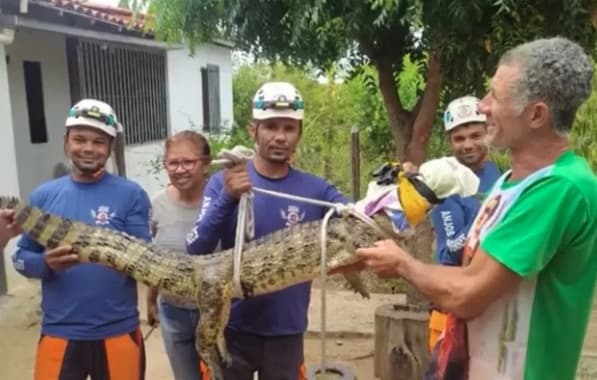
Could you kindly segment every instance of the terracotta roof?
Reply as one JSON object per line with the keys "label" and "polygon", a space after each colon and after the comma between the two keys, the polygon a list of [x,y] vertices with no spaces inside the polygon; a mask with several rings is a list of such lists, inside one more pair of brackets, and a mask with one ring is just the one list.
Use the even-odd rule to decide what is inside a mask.
{"label": "terracotta roof", "polygon": [[118,25],[127,28],[131,28],[141,32],[153,32],[144,29],[145,23],[147,15],[139,13],[135,15],[134,22],[132,24],[133,16],[133,12],[128,9],[92,3],[84,0],[29,0],[33,3],[43,6],[45,6],[59,10],[69,11],[78,14],[94,19]]}

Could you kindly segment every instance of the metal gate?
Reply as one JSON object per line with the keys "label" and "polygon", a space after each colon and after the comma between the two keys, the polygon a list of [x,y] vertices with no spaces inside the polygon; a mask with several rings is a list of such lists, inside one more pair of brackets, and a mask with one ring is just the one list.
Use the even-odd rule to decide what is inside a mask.
{"label": "metal gate", "polygon": [[164,50],[144,48],[73,38],[68,38],[67,43],[67,53],[72,99],[73,103],[83,98],[95,98],[109,103],[114,109],[124,127],[126,144],[136,144],[165,139],[168,134],[168,117],[166,67],[166,54]]}

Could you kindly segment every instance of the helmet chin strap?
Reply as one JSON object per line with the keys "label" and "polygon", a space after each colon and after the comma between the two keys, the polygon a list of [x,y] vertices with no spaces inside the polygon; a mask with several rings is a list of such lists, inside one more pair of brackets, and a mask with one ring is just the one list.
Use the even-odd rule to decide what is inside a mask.
{"label": "helmet chin strap", "polygon": [[105,172],[106,171],[105,166],[103,166],[100,168],[95,172],[90,175],[92,179],[99,179]]}
{"label": "helmet chin strap", "polygon": [[[105,166],[105,164],[104,164],[94,172],[90,173],[85,171],[85,175],[91,179],[95,180],[100,178],[105,172],[106,171]],[[78,168],[72,160],[73,159],[69,159],[70,166],[75,169],[80,173],[84,172]]]}

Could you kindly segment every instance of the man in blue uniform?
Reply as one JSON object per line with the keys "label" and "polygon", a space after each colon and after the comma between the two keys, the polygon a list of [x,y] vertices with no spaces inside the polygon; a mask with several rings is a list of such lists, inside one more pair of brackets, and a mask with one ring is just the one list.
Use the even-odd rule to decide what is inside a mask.
{"label": "man in blue uniform", "polygon": [[[444,114],[444,125],[447,132],[452,153],[460,162],[473,170],[480,179],[479,192],[486,193],[500,176],[499,170],[494,162],[488,160],[488,147],[486,143],[487,128],[486,123],[486,116],[478,111],[479,99],[471,96],[466,96],[454,100],[449,104]],[[480,201],[475,197],[464,198],[456,195],[450,197],[435,207],[431,213],[431,219],[436,235],[436,262],[446,265],[460,265],[460,260],[466,236],[475,217],[480,207]],[[445,314],[439,310],[433,309],[430,317],[429,328],[429,344],[431,350],[445,325]]]}
{"label": "man in blue uniform", "polygon": [[[192,254],[204,254],[212,252],[219,242],[224,250],[234,246],[238,204],[240,196],[253,186],[330,202],[347,203],[347,199],[332,185],[320,178],[293,168],[289,163],[300,139],[303,116],[303,98],[294,86],[284,82],[271,82],[263,85],[256,93],[253,104],[253,120],[248,128],[256,147],[255,157],[245,165],[238,165],[212,175],[206,187],[203,207],[196,226],[188,236],[187,251]],[[310,283],[303,283],[274,293],[233,302],[229,322],[225,334],[228,348],[232,357],[232,365],[224,371],[225,380],[252,380],[254,371],[258,372],[260,380],[293,380],[305,378],[304,367],[303,334],[307,326],[307,314],[310,298]],[[255,238],[262,236],[298,223],[321,219],[328,210],[324,207],[256,193],[253,199]],[[287,252],[298,255],[302,252]]]}
{"label": "man in blue uniform", "polygon": [[[142,338],[139,327],[136,282],[131,278],[98,264],[78,263],[77,256],[68,245],[46,250],[23,234],[13,258],[13,263],[16,270],[24,276],[41,280],[43,317],[35,367],[35,380],[83,380],[89,377],[94,380],[136,380],[144,378],[145,358]],[[149,225],[150,203],[146,192],[137,184],[106,172],[105,168],[117,130],[121,127],[111,107],[103,102],[86,98],[69,110],[64,141],[65,152],[71,163],[71,174],[45,183],[36,188],[30,196],[30,204],[53,214],[123,232],[148,241],[151,237]]]}

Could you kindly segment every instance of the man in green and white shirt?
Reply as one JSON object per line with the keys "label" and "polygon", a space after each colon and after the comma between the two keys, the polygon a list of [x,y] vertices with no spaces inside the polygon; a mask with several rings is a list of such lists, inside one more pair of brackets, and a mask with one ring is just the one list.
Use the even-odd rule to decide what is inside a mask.
{"label": "man in green and white shirt", "polygon": [[436,380],[574,380],[590,312],[597,271],[597,180],[586,161],[570,150],[568,135],[577,109],[590,95],[594,67],[580,46],[562,37],[538,40],[515,47],[503,56],[493,77],[490,91],[480,103],[479,110],[487,116],[489,144],[508,150],[512,169],[501,177],[487,196],[468,235],[461,267],[443,267],[419,262],[390,240],[359,251],[368,265],[381,275],[404,277],[437,305],[450,313],[443,335],[438,343],[425,378]]}

